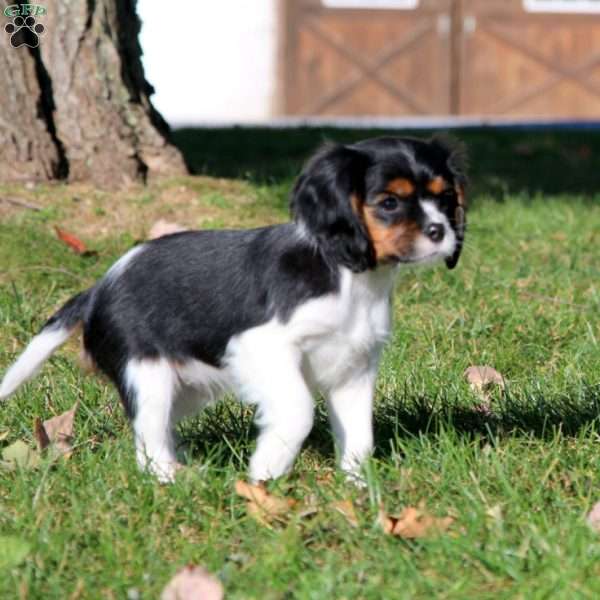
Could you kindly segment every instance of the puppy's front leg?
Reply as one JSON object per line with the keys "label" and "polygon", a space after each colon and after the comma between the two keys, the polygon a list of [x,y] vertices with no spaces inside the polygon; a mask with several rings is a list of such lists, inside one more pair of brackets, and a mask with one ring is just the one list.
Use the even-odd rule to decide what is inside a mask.
{"label": "puppy's front leg", "polygon": [[[250,461],[250,479],[255,482],[279,477],[291,470],[294,461],[305,439],[311,430],[313,421],[313,401],[307,389],[306,394],[288,389],[281,389],[278,395],[282,406],[276,407],[270,404],[267,408],[264,404],[259,405],[257,423],[260,428],[256,449]],[[290,385],[299,385],[298,381]]]}
{"label": "puppy's front leg", "polygon": [[261,351],[253,342],[243,348],[237,347],[232,365],[234,369],[239,391],[244,400],[258,406],[256,422],[260,429],[256,449],[250,461],[250,479],[255,482],[279,477],[290,470],[303,442],[312,428],[314,409],[313,399],[300,371],[300,357],[295,349],[263,343]]}
{"label": "puppy's front leg", "polygon": [[330,420],[340,456],[340,468],[353,477],[360,477],[360,471],[363,461],[372,453],[373,445],[372,410],[376,370],[372,369],[348,381],[329,392],[327,399]]}

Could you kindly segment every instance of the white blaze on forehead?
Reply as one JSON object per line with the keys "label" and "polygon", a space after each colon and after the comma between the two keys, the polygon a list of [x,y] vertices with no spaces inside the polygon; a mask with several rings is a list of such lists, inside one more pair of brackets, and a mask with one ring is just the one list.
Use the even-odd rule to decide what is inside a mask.
{"label": "white blaze on forehead", "polygon": [[451,229],[449,221],[447,217],[443,212],[439,210],[434,202],[425,200],[426,201],[420,201],[420,205],[423,211],[426,215],[428,219],[427,224],[438,223],[443,224],[446,228]]}

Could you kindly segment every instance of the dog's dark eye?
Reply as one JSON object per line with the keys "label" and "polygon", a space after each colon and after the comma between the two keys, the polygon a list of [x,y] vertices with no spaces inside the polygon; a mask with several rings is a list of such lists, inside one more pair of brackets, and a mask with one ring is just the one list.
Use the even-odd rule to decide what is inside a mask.
{"label": "dog's dark eye", "polygon": [[393,196],[388,196],[383,199],[379,204],[380,207],[387,211],[392,211],[398,208],[399,204],[399,199]]}

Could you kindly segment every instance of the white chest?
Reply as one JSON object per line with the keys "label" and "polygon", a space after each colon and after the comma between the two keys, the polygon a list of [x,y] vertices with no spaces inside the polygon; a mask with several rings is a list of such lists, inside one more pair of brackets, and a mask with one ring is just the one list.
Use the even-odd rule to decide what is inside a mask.
{"label": "white chest", "polygon": [[374,272],[354,274],[344,268],[341,272],[340,289],[335,293],[308,301],[296,309],[289,321],[283,323],[277,318],[257,327],[248,330],[232,338],[227,347],[225,359],[227,375],[244,398],[257,394],[248,387],[266,389],[276,385],[285,389],[299,365],[307,385],[314,389],[329,390],[376,369],[381,348],[389,333],[391,322],[390,297],[395,272],[391,269]]}
{"label": "white chest", "polygon": [[289,325],[292,335],[296,338],[302,354],[303,371],[315,386],[325,389],[334,387],[376,366],[380,351],[390,332],[391,322],[390,296],[393,283],[392,273],[384,272],[356,275],[344,270],[339,293],[309,302],[295,313]]}

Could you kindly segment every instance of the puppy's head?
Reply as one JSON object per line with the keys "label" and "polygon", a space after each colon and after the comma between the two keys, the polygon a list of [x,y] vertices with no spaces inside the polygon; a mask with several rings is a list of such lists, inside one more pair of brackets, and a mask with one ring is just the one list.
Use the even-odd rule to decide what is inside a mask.
{"label": "puppy's head", "polygon": [[426,141],[407,138],[385,137],[367,140],[351,145],[329,145],[320,150],[306,165],[293,190],[291,208],[295,220],[303,225],[328,257],[356,272],[364,271],[385,263],[418,263],[444,258],[448,268],[454,268],[460,255],[465,231],[465,189],[466,181],[462,148],[441,138]]}

